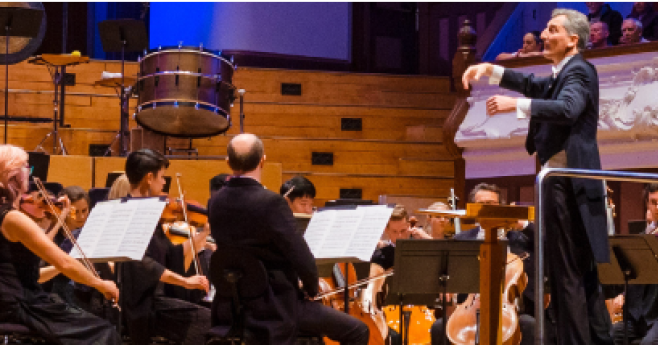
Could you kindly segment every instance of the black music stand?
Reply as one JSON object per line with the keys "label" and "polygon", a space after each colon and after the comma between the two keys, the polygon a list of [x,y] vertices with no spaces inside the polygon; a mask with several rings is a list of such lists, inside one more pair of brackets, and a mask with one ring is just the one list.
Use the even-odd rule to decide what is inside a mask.
{"label": "black music stand", "polygon": [[[606,285],[624,285],[624,293],[626,293],[629,284],[658,284],[658,240],[655,235],[622,235],[622,236],[609,237],[611,258],[609,263],[598,264],[598,271],[600,283]],[[624,303],[623,309],[624,329],[624,345],[628,344],[627,324],[628,316],[627,303]]]}
{"label": "black music stand", "polygon": [[[448,293],[479,293],[480,285],[480,279],[479,274],[463,274],[463,272],[480,272],[480,266],[479,258],[481,241],[429,240],[412,240],[400,240],[396,241],[395,262],[395,273],[389,286],[389,293],[385,301],[385,305],[395,305],[400,307],[401,335],[404,340],[404,345],[408,344],[408,332],[409,320],[404,318],[403,307],[408,304],[435,307],[440,299]],[[447,307],[446,298],[442,298],[443,318],[443,344],[448,344],[446,331],[447,319],[446,311]],[[504,256],[507,252],[507,245],[505,241],[501,247]]]}
{"label": "black music stand", "polygon": [[118,137],[120,145],[120,156],[127,156],[128,150],[128,145],[127,141],[129,126],[129,117],[128,113],[129,101],[129,96],[125,91],[125,52],[139,52],[147,49],[148,43],[148,39],[145,26],[143,21],[131,19],[119,19],[117,20],[106,20],[99,23],[99,29],[102,46],[105,52],[121,52],[121,77],[122,79],[120,87],[121,117],[120,130]]}
{"label": "black music stand", "polygon": [[5,67],[5,92],[4,137],[4,143],[7,144],[8,134],[8,94],[9,90],[8,79],[8,68],[9,64],[8,60],[9,52],[9,37],[26,37],[33,38],[38,36],[44,11],[38,9],[15,7],[0,7],[0,34],[6,37],[6,47],[4,63]]}

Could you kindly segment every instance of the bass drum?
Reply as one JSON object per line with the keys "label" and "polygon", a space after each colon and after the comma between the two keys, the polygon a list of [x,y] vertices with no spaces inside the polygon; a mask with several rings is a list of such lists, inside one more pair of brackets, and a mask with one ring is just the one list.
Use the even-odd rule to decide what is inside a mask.
{"label": "bass drum", "polygon": [[230,129],[230,108],[235,98],[235,88],[232,83],[234,67],[231,61],[220,53],[196,47],[176,47],[174,48],[161,48],[146,55],[140,62],[140,74],[136,88],[139,98],[135,119],[142,126],[155,132],[169,136],[190,138],[214,136]]}

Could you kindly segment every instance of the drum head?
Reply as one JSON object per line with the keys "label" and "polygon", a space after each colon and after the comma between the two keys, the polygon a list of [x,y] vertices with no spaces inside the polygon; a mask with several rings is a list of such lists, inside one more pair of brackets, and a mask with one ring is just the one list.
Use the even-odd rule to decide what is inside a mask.
{"label": "drum head", "polygon": [[151,104],[138,111],[136,115],[136,121],[142,126],[148,129],[161,134],[176,137],[190,138],[197,137],[207,137],[217,135],[227,131],[230,127],[229,116],[218,108],[205,106],[201,107],[197,107],[192,104],[180,104],[176,105],[169,103],[163,103]]}

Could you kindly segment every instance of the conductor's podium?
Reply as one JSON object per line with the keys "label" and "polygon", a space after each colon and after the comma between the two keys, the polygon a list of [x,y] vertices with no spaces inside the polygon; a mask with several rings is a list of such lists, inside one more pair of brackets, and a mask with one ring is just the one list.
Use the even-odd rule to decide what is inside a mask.
{"label": "conductor's podium", "polygon": [[475,219],[485,231],[485,238],[480,247],[480,344],[495,345],[502,345],[502,289],[504,274],[505,258],[503,254],[502,245],[497,236],[498,228],[508,228],[521,220],[534,220],[534,207],[522,206],[508,206],[477,204],[467,204],[466,210],[435,210],[421,209],[416,213],[431,215],[467,219]]}

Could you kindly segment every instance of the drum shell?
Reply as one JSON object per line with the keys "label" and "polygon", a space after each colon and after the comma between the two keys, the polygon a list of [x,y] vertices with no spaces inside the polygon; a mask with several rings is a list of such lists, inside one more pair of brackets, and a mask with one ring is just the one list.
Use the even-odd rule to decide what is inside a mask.
{"label": "drum shell", "polygon": [[[138,101],[138,108],[135,118],[143,126],[160,134],[182,137],[201,137],[219,134],[226,131],[230,126],[228,119],[231,105],[235,97],[235,88],[232,84],[234,67],[227,59],[220,55],[195,48],[172,48],[153,52],[145,56],[140,62],[140,77],[137,85]],[[188,106],[172,106],[173,102],[184,103]],[[202,105],[202,109],[188,105],[194,103]],[[215,111],[206,111],[214,106],[220,108]],[[175,118],[175,124],[169,121]]]}

